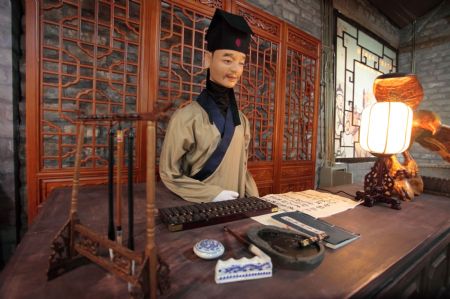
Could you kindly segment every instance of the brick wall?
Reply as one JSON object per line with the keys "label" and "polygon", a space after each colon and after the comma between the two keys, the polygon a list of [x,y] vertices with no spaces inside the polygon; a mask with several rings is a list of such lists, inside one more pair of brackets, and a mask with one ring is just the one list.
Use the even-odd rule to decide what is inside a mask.
{"label": "brick wall", "polygon": [[321,36],[321,12],[320,10],[321,0],[248,0],[246,1],[262,9],[270,14],[290,23],[300,29],[319,39]]}
{"label": "brick wall", "polygon": [[387,42],[393,47],[398,48],[400,40],[399,35],[399,29],[390,23],[386,17],[380,13],[380,11],[372,6],[368,0],[334,0],[333,3],[334,7],[342,14],[363,26],[370,31]]}
{"label": "brick wall", "polygon": [[[445,1],[433,11],[422,17],[416,22],[415,31],[416,31],[415,42],[415,72],[422,85],[424,92],[424,98],[418,109],[423,110],[431,110],[439,115],[443,123],[450,127],[450,1]],[[440,156],[429,150],[424,148],[417,144],[414,144],[411,150],[412,155],[418,163],[422,174],[446,177],[450,177],[450,163],[446,163]],[[412,72],[412,66],[411,61],[413,57],[412,36],[412,25],[401,29],[399,56],[399,70],[402,72]]]}
{"label": "brick wall", "polygon": [[9,0],[0,0],[0,158],[0,255],[0,269],[3,267],[7,259],[14,249],[16,240],[15,219],[14,160],[14,145],[13,106],[13,100],[12,51],[11,24],[11,4]]}

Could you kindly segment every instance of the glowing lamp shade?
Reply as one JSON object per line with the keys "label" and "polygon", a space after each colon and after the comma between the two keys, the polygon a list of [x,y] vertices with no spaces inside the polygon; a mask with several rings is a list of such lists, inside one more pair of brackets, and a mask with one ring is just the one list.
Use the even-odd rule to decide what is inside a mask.
{"label": "glowing lamp shade", "polygon": [[365,150],[373,154],[388,155],[400,153],[406,150],[410,146],[411,131],[413,119],[413,113],[410,107],[401,102],[378,102],[364,109],[361,117],[360,136],[360,146]]}

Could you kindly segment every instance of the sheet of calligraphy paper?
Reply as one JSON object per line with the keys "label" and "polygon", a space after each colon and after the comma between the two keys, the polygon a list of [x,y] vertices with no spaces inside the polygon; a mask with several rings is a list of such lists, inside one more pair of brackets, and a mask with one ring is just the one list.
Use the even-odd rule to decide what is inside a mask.
{"label": "sheet of calligraphy paper", "polygon": [[[291,192],[280,194],[269,194],[262,197],[262,199],[278,206],[279,208],[279,213],[285,212],[298,211],[308,214],[316,218],[321,218],[330,216],[353,208],[361,203],[361,201],[357,201],[334,194],[312,190],[306,190],[299,192]],[[274,225],[284,227],[286,226],[277,221],[272,219],[272,217],[275,213],[269,214],[253,217],[252,219],[266,225]]]}

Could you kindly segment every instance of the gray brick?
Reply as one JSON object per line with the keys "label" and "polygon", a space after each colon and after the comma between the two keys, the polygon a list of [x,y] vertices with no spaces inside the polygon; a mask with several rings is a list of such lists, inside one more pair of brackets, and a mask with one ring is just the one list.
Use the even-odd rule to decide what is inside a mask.
{"label": "gray brick", "polygon": [[435,80],[431,80],[431,82],[426,84],[423,84],[423,88],[424,87],[428,89],[431,89],[441,87],[443,87],[447,85],[445,82],[440,82]]}
{"label": "gray brick", "polygon": [[[0,124],[6,123],[8,122],[12,122],[13,118],[12,113],[12,104],[11,102],[1,103],[0,101]],[[1,127],[0,129],[1,131]]]}
{"label": "gray brick", "polygon": [[[282,6],[284,11],[287,11],[294,14],[298,14],[300,11],[300,9],[298,5],[290,2],[280,2],[283,4],[281,4]],[[307,8],[303,8],[302,10],[307,10]]]}
{"label": "gray brick", "polygon": [[[8,171],[10,172],[4,172],[0,174],[0,187],[3,188],[3,194],[7,194],[9,198],[13,198],[14,192],[14,180],[13,171]],[[8,161],[10,162],[9,164],[13,165],[13,161],[12,160]]]}
{"label": "gray brick", "polygon": [[[450,95],[450,42],[441,36],[448,35],[448,21],[443,17],[450,12],[450,8],[445,12],[440,13],[430,20],[427,15],[423,18],[428,18],[427,22],[423,28],[416,41],[420,46],[416,48],[416,72],[423,86],[425,95],[424,99],[420,105],[419,109],[432,111],[438,114],[444,124],[450,124],[450,107],[449,103]],[[443,160],[439,155],[415,143],[411,149],[411,153],[419,164],[442,164]],[[406,28],[401,32],[406,36],[410,29]],[[403,59],[399,59],[401,64],[409,60]],[[443,28],[447,29],[444,33]],[[403,58],[407,55],[402,54]]]}
{"label": "gray brick", "polygon": [[11,103],[12,101],[12,89],[11,85],[8,85],[0,84],[0,104],[3,104],[7,102]]}
{"label": "gray brick", "polygon": [[11,49],[7,48],[0,48],[0,66],[7,66],[11,67],[12,63],[12,54]]}
{"label": "gray brick", "polygon": [[0,67],[0,82],[2,82],[4,84],[12,84],[12,71],[11,67],[1,66]]}
{"label": "gray brick", "polygon": [[2,24],[2,26],[0,26],[0,47],[5,48],[11,48],[12,43],[11,42],[11,26],[7,24]]}
{"label": "gray brick", "polygon": [[11,9],[11,5],[10,0],[0,0],[0,9],[3,10],[8,10],[8,9],[10,10]]}
{"label": "gray brick", "polygon": [[0,8],[0,26],[10,26],[11,22],[11,10],[4,9],[4,10]]}
{"label": "gray brick", "polygon": [[271,6],[272,4],[273,6],[273,1],[267,0],[257,0],[253,1],[249,1],[249,2],[253,2],[253,4],[255,4],[260,7],[265,8],[267,8]]}
{"label": "gray brick", "polygon": [[1,123],[0,132],[0,138],[8,137],[6,138],[8,138],[12,136],[13,132],[13,126],[12,122],[7,122],[2,124]]}
{"label": "gray brick", "polygon": [[13,157],[13,139],[8,137],[4,138],[0,138],[0,156],[3,158],[8,159]]}
{"label": "gray brick", "polygon": [[[267,12],[274,16],[275,16],[292,24],[298,28],[312,35],[317,38],[320,38],[321,31],[320,10],[320,0],[314,0],[303,1],[297,0],[278,0],[274,1],[262,0],[248,0],[248,2],[262,8]],[[313,19],[313,16],[318,16],[318,19]]]}
{"label": "gray brick", "polygon": [[282,13],[283,18],[291,22],[291,23],[295,23],[296,19],[296,15],[293,13],[289,11],[285,10],[283,10]]}
{"label": "gray brick", "polygon": [[14,165],[12,159],[12,157],[9,158],[11,159],[6,160],[2,158],[2,160],[0,160],[0,167],[2,170],[2,174],[13,174],[14,172]]}

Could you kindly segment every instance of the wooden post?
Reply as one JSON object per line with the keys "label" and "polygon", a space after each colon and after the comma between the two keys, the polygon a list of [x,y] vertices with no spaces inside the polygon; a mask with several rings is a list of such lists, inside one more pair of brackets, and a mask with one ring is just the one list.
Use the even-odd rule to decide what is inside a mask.
{"label": "wooden post", "polygon": [[149,260],[149,286],[150,298],[156,299],[157,293],[157,260],[155,242],[155,221],[154,217],[155,201],[155,154],[156,132],[155,121],[147,121],[147,158],[146,181],[146,195],[147,199],[146,206],[147,226],[146,231],[147,232],[146,255]]}
{"label": "wooden post", "polygon": [[116,240],[118,244],[122,244],[122,238],[123,234],[122,227],[121,215],[122,201],[122,188],[121,181],[122,183],[121,177],[123,157],[124,145],[124,131],[122,130],[120,122],[117,131],[117,171],[116,197],[116,217],[115,221],[116,227]]}
{"label": "wooden post", "polygon": [[79,186],[79,181],[81,161],[82,152],[82,148],[84,141],[84,124],[84,122],[77,123],[77,141],[75,153],[74,169],[73,184],[72,192],[71,196],[70,219],[73,220],[73,216],[77,213],[77,206]]}
{"label": "wooden post", "polygon": [[133,161],[134,139],[134,135],[133,128],[130,128],[128,136],[128,194],[128,247],[130,250],[134,250],[134,204],[133,183]]}
{"label": "wooden post", "polygon": [[84,141],[84,122],[78,122],[76,128],[77,126],[77,142],[75,152],[74,170],[72,191],[71,198],[71,203],[69,217],[70,220],[69,225],[69,239],[69,258],[73,258],[76,254],[74,247],[75,237],[75,232],[74,227],[77,221],[77,210],[79,187],[79,182],[81,162],[82,150],[83,145]]}
{"label": "wooden post", "polygon": [[112,121],[110,121],[109,126],[108,154],[108,238],[113,241],[116,240],[115,232],[114,219],[114,134]]}

